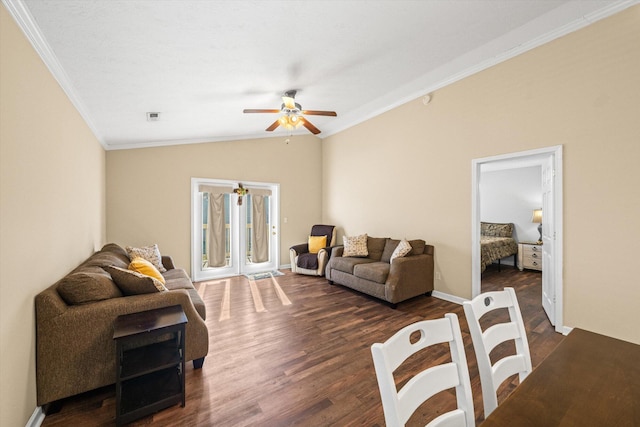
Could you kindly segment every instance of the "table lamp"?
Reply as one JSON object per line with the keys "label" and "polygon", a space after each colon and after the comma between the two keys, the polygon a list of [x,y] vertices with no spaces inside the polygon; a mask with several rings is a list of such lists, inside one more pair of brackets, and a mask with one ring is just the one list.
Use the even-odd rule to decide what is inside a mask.
{"label": "table lamp", "polygon": [[539,224],[538,229],[540,235],[539,239],[537,243],[540,244],[542,243],[542,209],[534,209],[533,212],[531,222],[533,223],[537,223]]}

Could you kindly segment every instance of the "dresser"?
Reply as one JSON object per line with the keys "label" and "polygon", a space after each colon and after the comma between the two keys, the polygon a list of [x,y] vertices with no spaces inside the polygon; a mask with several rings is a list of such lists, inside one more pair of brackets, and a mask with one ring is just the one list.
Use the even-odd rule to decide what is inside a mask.
{"label": "dresser", "polygon": [[518,245],[518,267],[521,271],[526,268],[527,269],[542,271],[542,244],[531,242],[520,242]]}

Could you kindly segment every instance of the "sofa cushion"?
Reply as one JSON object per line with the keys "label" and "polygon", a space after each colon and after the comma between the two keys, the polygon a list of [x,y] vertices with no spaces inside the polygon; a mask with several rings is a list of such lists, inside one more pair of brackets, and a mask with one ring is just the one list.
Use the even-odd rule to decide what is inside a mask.
{"label": "sofa cushion", "polygon": [[367,257],[369,253],[368,250],[368,241],[367,234],[356,236],[343,236],[343,242],[344,246],[343,257]]}
{"label": "sofa cushion", "polygon": [[69,274],[60,281],[57,287],[58,293],[67,304],[72,305],[82,304],[124,296],[120,290],[111,279],[111,278],[104,270],[102,273],[82,272]]}
{"label": "sofa cushion", "polygon": [[371,263],[375,261],[368,258],[346,257],[335,257],[330,259],[331,268],[340,271],[351,274],[353,274],[354,268],[355,265]]}
{"label": "sofa cushion", "polygon": [[128,256],[111,252],[105,252],[101,251],[95,253],[84,262],[75,269],[74,272],[77,272],[81,271],[87,267],[96,267],[101,268],[105,266],[114,265],[123,268],[127,268],[130,261]]}
{"label": "sofa cushion", "polygon": [[108,272],[109,272],[113,280],[124,295],[134,295],[166,291],[168,290],[161,282],[154,278],[134,271],[114,266],[107,266],[103,268]]}
{"label": "sofa cushion", "polygon": [[369,253],[367,257],[375,261],[380,261],[388,238],[384,238],[368,237],[367,241],[368,251]]}
{"label": "sofa cushion", "polygon": [[149,261],[162,273],[166,271],[166,270],[162,263],[162,258],[157,244],[154,245],[138,248],[127,246],[125,249],[131,261],[136,257],[141,257]]}
{"label": "sofa cushion", "polygon": [[385,245],[380,261],[389,263],[391,259],[391,256],[400,242],[400,240],[392,239],[387,239]]}
{"label": "sofa cushion", "polygon": [[390,259],[390,263],[391,262],[396,258],[403,257],[411,252],[413,248],[412,247],[406,239],[402,239],[394,251]]}
{"label": "sofa cushion", "polygon": [[128,266],[128,269],[154,278],[161,282],[164,286],[165,282],[165,279],[160,272],[156,269],[152,263],[140,257],[135,257]]}
{"label": "sofa cushion", "polygon": [[162,274],[165,279],[165,287],[170,290],[181,289],[190,289],[194,287],[188,275],[185,270],[179,268],[177,269],[172,269]]}
{"label": "sofa cushion", "polygon": [[385,283],[389,273],[390,269],[390,264],[383,262],[372,262],[374,263],[361,264],[355,265],[353,271],[354,276],[364,279],[379,283]]}
{"label": "sofa cushion", "polygon": [[426,242],[425,241],[420,239],[415,239],[417,240],[410,240],[409,242],[410,246],[411,244],[412,250],[409,255],[418,255],[423,254],[426,246]]}

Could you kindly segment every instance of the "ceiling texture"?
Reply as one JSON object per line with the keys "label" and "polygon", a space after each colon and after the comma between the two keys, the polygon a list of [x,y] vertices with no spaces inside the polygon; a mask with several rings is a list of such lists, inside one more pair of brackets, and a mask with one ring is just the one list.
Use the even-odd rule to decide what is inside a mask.
{"label": "ceiling texture", "polygon": [[[337,111],[337,117],[307,116],[321,131],[320,138],[339,132],[411,100],[433,93],[437,89],[632,6],[639,1],[583,0],[289,0],[2,0],[105,149],[117,149],[307,134],[307,129],[264,131],[279,116],[275,114],[243,114],[243,108],[279,109],[283,92],[297,88],[296,100],[304,109]],[[147,121],[147,112],[160,112],[160,121]]]}

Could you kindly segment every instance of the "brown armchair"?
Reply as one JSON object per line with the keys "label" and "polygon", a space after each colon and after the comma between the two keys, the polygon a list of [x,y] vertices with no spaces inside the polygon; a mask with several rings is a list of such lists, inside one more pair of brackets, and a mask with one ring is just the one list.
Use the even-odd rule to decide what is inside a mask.
{"label": "brown armchair", "polygon": [[304,243],[293,246],[290,249],[291,271],[295,273],[318,276],[323,276],[326,265],[330,257],[332,248],[335,244],[336,238],[336,227],[332,225],[314,225],[311,230],[310,236],[326,236],[326,246],[315,253],[309,252],[309,243]]}

